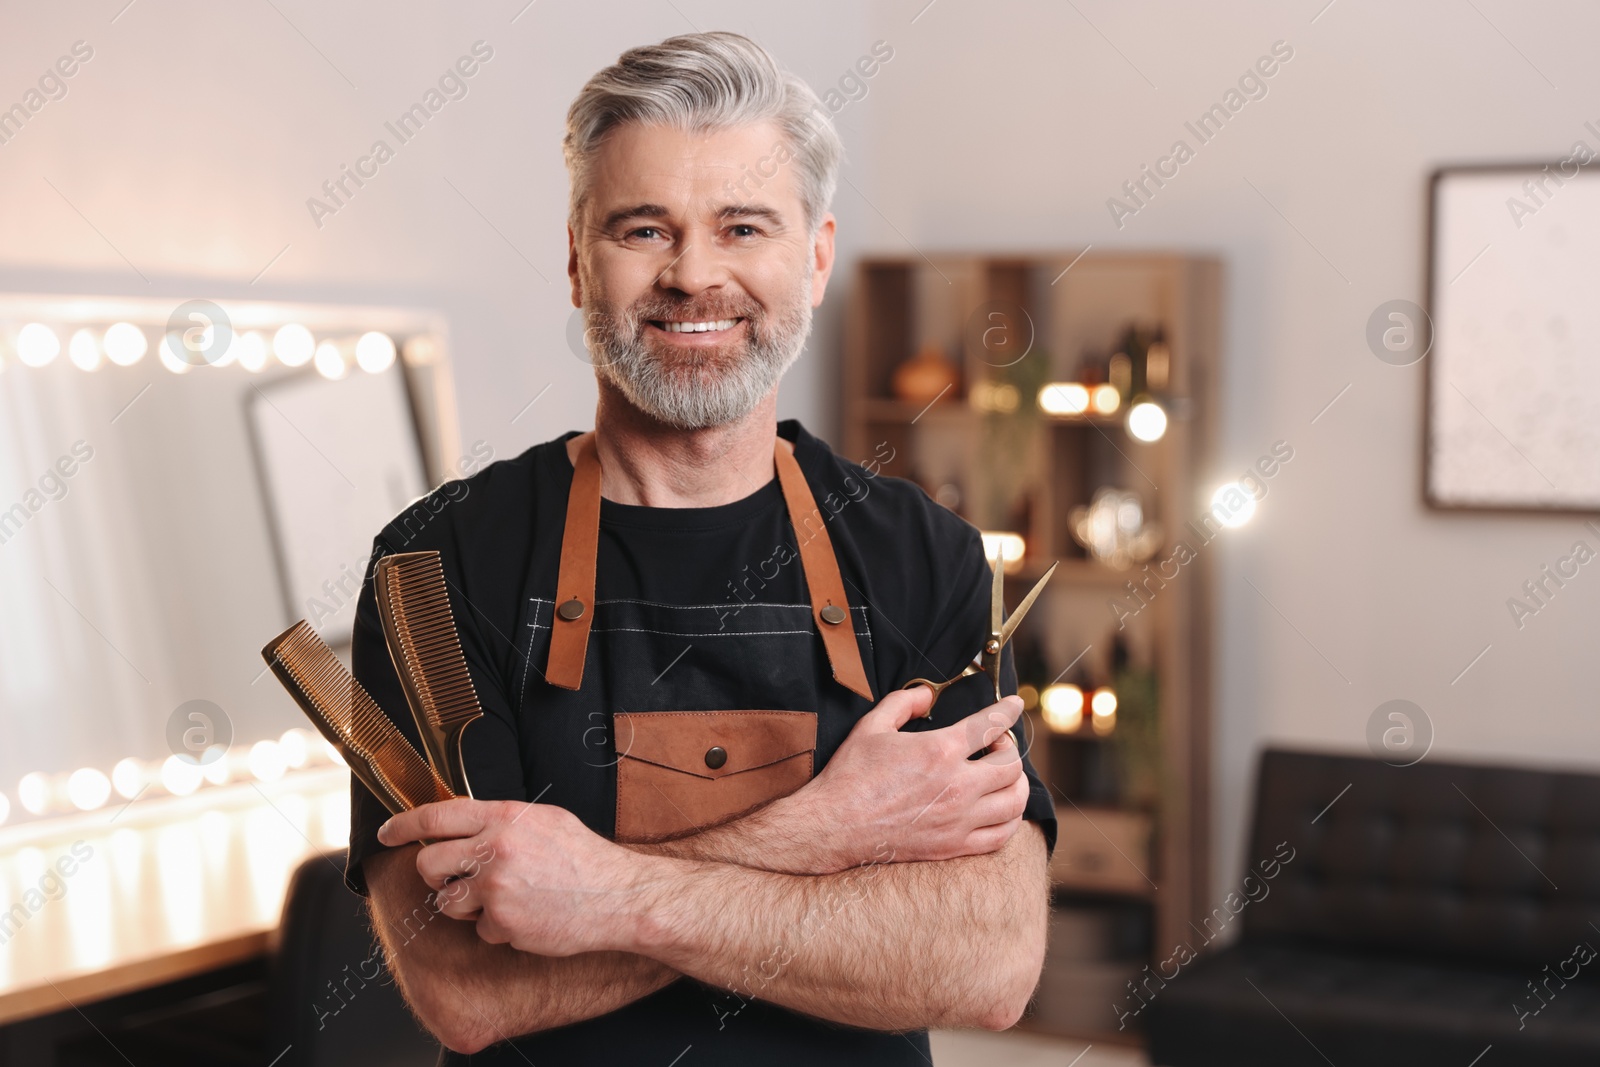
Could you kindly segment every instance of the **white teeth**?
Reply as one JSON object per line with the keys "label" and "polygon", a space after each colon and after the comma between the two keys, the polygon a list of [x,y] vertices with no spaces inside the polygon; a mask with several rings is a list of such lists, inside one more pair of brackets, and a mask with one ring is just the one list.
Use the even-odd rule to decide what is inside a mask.
{"label": "white teeth", "polygon": [[718,331],[730,329],[737,325],[738,319],[724,319],[715,321],[695,322],[681,322],[669,321],[663,322],[662,327],[666,332],[676,332],[680,333]]}

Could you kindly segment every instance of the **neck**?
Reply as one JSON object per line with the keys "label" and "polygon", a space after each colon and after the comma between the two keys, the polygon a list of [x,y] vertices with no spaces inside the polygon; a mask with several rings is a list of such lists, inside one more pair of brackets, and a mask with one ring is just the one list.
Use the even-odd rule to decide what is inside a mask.
{"label": "neck", "polygon": [[775,478],[773,451],[776,431],[776,388],[743,419],[726,425],[690,431],[666,425],[637,409],[602,377],[596,413],[596,446],[602,469],[602,496],[618,503],[656,507],[712,507],[743,499]]}

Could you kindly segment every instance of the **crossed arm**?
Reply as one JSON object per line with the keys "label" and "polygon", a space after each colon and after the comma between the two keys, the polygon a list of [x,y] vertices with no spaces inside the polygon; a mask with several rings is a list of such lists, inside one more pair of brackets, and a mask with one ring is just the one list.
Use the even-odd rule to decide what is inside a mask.
{"label": "crossed arm", "polygon": [[513,1036],[609,1013],[687,974],[743,999],[758,998],[847,1025],[891,1030],[938,1026],[1008,1027],[1021,1015],[1039,974],[1049,910],[1043,834],[1020,818],[1028,787],[1008,728],[1020,705],[1003,703],[944,730],[905,734],[898,726],[926,709],[927,695],[916,691],[889,697],[863,719],[819,777],[798,792],[731,823],[675,841],[623,847],[596,836],[565,810],[548,805],[454,801],[398,816],[383,831],[385,844],[430,837],[438,845],[396,847],[367,861],[375,924],[402,991],[422,1020],[453,1050],[471,1052]]}

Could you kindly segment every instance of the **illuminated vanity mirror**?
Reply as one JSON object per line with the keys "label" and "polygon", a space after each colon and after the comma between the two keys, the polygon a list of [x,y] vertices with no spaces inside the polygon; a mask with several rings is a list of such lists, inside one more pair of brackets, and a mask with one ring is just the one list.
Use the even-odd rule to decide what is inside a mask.
{"label": "illuminated vanity mirror", "polygon": [[[338,650],[347,648],[358,586],[380,526],[433,486],[474,469],[458,441],[445,324],[438,314],[410,309],[230,301],[0,295],[0,712],[0,814],[10,825],[60,814],[115,808],[135,796],[182,795],[229,782],[268,780],[333,758],[271,676],[258,654],[266,640],[303,616]],[[176,758],[199,743],[211,752],[201,763]]]}

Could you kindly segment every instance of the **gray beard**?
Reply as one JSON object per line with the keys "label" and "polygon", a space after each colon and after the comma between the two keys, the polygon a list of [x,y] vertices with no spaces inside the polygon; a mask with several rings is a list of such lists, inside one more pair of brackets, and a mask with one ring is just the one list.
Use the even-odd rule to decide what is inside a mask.
{"label": "gray beard", "polygon": [[733,353],[723,349],[666,353],[654,351],[643,336],[653,310],[617,312],[609,303],[597,299],[586,310],[586,340],[590,343],[597,373],[610,382],[639,410],[667,425],[681,429],[702,429],[730,424],[747,416],[772,390],[801,353],[812,325],[808,286],[781,317],[771,320],[753,304],[729,313],[706,314],[705,319],[745,317],[748,336]]}

